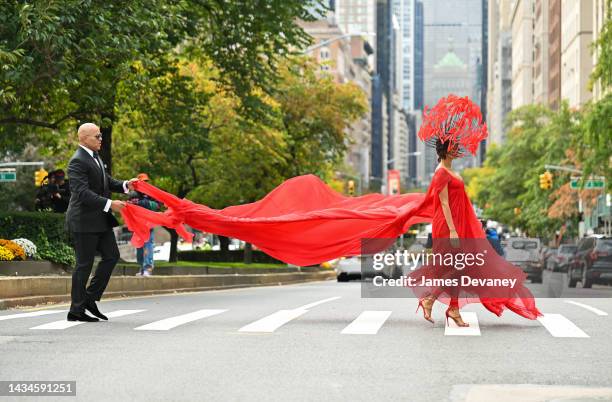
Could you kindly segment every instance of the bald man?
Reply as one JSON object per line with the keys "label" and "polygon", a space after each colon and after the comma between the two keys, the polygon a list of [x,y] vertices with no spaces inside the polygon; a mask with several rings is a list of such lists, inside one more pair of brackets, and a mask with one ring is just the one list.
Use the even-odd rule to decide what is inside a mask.
{"label": "bald man", "polygon": [[[132,183],[135,179],[128,181],[118,181],[109,176],[105,171],[104,165],[98,154],[103,140],[100,128],[92,123],[85,123],[78,128],[79,147],[68,164],[68,173],[71,189],[71,195],[66,216],[66,224],[72,238],[76,256],[76,264],[72,278],[71,305],[67,320],[72,321],[81,321],[92,322],[108,318],[97,309],[96,302],[100,300],[119,257],[119,252],[113,230],[119,224],[111,211],[118,212],[125,206],[124,202],[110,199],[111,192],[126,193],[133,188]],[[86,287],[92,268],[96,252],[101,253],[101,258],[90,284]],[[99,318],[88,316],[84,310],[88,311]]]}

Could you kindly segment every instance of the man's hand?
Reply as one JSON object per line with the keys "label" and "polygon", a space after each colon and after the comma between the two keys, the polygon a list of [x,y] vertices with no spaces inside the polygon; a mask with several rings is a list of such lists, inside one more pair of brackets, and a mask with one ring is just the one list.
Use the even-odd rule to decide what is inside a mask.
{"label": "man's hand", "polygon": [[127,186],[130,191],[134,191],[134,188],[133,183],[139,180],[137,178],[133,178],[128,181]]}
{"label": "man's hand", "polygon": [[117,200],[113,200],[111,203],[111,209],[115,212],[120,212],[125,206],[126,205],[125,202]]}

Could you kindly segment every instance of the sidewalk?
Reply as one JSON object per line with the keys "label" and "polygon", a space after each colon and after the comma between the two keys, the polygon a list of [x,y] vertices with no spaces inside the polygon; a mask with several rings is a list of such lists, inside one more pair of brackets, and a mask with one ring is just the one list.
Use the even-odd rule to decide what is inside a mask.
{"label": "sidewalk", "polygon": [[[319,271],[309,272],[293,272],[242,274],[175,275],[143,277],[127,276],[112,276],[104,295],[108,297],[135,296],[182,292],[261,286],[280,285],[312,281],[317,281],[334,279],[336,275],[333,269],[324,269]],[[34,306],[40,304],[70,302],[71,276],[29,276],[27,277],[0,277],[0,310],[21,306]]]}

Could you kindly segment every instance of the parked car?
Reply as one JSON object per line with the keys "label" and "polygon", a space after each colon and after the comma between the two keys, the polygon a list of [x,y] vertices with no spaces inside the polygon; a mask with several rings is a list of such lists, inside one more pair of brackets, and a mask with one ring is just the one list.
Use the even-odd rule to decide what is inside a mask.
{"label": "parked car", "polygon": [[374,270],[373,255],[365,255],[363,256],[358,256],[342,258],[339,260],[335,268],[338,282],[347,282],[352,279],[364,279],[380,275],[386,278],[400,278],[402,270],[396,266],[385,266],[381,271]]}
{"label": "parked car", "polygon": [[504,248],[506,260],[520,267],[527,275],[530,280],[535,283],[542,283],[542,265],[540,259],[540,240],[537,238],[520,238],[519,237],[506,239],[501,243]]}
{"label": "parked car", "polygon": [[577,250],[569,266],[568,275],[568,287],[576,287],[577,282],[581,282],[584,288],[591,288],[594,283],[601,284],[612,284],[612,238],[608,237],[597,237],[594,236],[581,239],[577,246]]}
{"label": "parked car", "polygon": [[556,272],[567,272],[569,263],[575,254],[578,246],[571,244],[562,244],[548,259],[545,268],[551,271]]}

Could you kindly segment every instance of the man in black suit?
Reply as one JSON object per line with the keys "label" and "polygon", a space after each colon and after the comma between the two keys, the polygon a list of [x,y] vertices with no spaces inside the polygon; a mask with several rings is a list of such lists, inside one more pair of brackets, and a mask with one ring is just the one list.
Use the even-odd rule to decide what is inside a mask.
{"label": "man in black suit", "polygon": [[[95,302],[100,300],[119,257],[119,253],[113,229],[119,223],[110,211],[119,212],[125,206],[124,202],[110,199],[111,192],[126,193],[133,188],[132,183],[135,179],[128,181],[118,181],[106,174],[103,163],[98,154],[102,143],[102,137],[99,127],[92,123],[85,123],[78,128],[79,147],[72,157],[68,165],[68,174],[70,181],[71,195],[66,217],[66,224],[73,240],[76,257],[76,265],[73,272],[71,297],[72,301],[67,320],[72,321],[97,321],[99,320],[86,314],[85,310],[102,319],[108,320],[98,309]],[[96,252],[100,252],[102,258],[88,287],[86,287],[92,268]]]}

